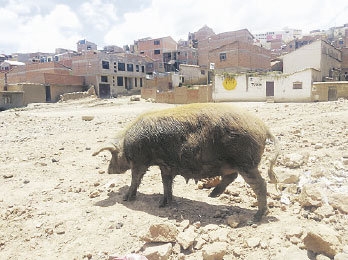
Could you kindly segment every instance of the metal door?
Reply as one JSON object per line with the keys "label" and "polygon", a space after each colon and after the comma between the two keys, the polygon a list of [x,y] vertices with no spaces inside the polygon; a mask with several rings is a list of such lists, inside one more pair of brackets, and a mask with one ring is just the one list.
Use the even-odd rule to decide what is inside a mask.
{"label": "metal door", "polygon": [[266,95],[267,97],[272,96],[274,96],[274,82],[272,81],[267,81],[266,84]]}

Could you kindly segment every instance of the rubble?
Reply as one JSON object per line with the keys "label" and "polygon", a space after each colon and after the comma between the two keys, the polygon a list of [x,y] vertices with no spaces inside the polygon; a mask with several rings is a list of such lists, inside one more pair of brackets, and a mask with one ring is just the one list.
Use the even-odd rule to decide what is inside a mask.
{"label": "rubble", "polygon": [[170,223],[165,223],[161,224],[151,224],[147,232],[142,238],[144,241],[149,242],[175,242],[179,233],[175,225]]}
{"label": "rubble", "polygon": [[224,242],[213,242],[215,243],[205,245],[202,250],[202,255],[204,260],[222,260],[224,256],[227,252],[228,244]]}

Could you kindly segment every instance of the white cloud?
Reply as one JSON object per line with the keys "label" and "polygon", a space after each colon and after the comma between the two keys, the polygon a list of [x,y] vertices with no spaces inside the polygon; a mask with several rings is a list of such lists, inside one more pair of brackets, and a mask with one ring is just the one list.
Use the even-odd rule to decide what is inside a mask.
{"label": "white cloud", "polygon": [[20,12],[17,13],[10,9],[4,8],[0,8],[0,24],[6,24],[6,28],[1,28],[1,34],[6,36],[0,38],[0,45],[11,45],[15,47],[17,52],[33,52],[37,51],[48,52],[53,52],[58,47],[71,48],[75,49],[76,43],[80,37],[78,31],[82,27],[75,13],[71,10],[69,6],[63,5],[56,5],[54,9],[48,13],[43,15],[39,14],[33,16],[29,18],[25,18],[21,17]]}
{"label": "white cloud", "polygon": [[108,30],[111,25],[115,23],[118,19],[116,12],[116,9],[114,5],[109,3],[105,3],[101,0],[91,0],[88,2],[86,2],[81,5],[80,13],[82,17],[86,18],[85,22],[90,25],[101,31]]}
{"label": "white cloud", "polygon": [[[188,32],[196,31],[205,24],[212,28],[217,33],[247,28],[253,33],[267,31],[280,30],[286,26],[307,31],[319,28],[324,29],[334,26],[339,26],[348,22],[348,3],[344,0],[321,0],[323,1],[312,0],[302,1],[304,0],[283,1],[265,0],[261,1],[253,0],[248,1],[226,0],[217,0],[211,1],[203,0],[199,1],[187,0],[177,0],[174,2],[170,0],[153,0],[151,6],[138,12],[131,12],[124,14],[124,21],[120,24],[113,26],[109,32],[105,34],[104,41],[108,44],[116,44],[118,45],[129,44],[138,39],[149,36],[155,38],[170,35],[176,40],[182,38],[187,39]],[[341,11],[333,7],[342,6]]]}

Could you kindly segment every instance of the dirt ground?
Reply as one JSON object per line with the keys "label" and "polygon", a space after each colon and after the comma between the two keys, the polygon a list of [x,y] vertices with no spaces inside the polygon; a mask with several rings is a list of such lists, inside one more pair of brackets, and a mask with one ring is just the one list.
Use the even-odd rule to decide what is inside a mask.
{"label": "dirt ground", "polygon": [[[281,178],[283,174],[291,179],[283,181],[282,194],[278,193],[272,184],[268,184],[270,213],[259,223],[250,224],[253,215],[256,211],[256,200],[251,189],[239,177],[220,198],[208,198],[209,189],[199,189],[192,179],[187,185],[181,176],[176,177],[173,189],[175,202],[172,206],[164,208],[157,207],[163,190],[158,167],[151,167],[145,176],[138,191],[137,200],[133,202],[123,202],[122,197],[130,184],[130,174],[110,175],[106,173],[110,154],[106,152],[92,158],[92,153],[105,145],[134,118],[146,111],[168,108],[175,105],[153,103],[143,100],[130,102],[129,96],[117,99],[105,100],[89,98],[52,104],[32,104],[27,107],[0,112],[0,259],[109,259],[110,254],[122,256],[134,252],[141,252],[145,243],[142,238],[152,224],[171,223],[182,229],[184,225],[194,225],[195,240],[192,246],[185,250],[174,242],[168,259],[202,259],[204,246],[221,240],[228,245],[223,259],[280,259],[290,250],[301,252],[306,249],[303,240],[309,228],[322,224],[331,228],[339,239],[342,247],[348,244],[348,215],[339,206],[332,206],[330,197],[334,194],[348,194],[347,166],[348,136],[348,100],[320,103],[233,103],[257,114],[280,140],[281,152],[274,172]],[[304,206],[302,186],[313,183],[320,188],[321,204]],[[227,225],[227,218],[237,213],[245,219],[236,228]],[[267,161],[263,160],[260,168],[267,181]],[[329,214],[320,214],[316,210],[330,205]],[[307,259],[319,259],[319,255],[307,250]],[[82,120],[82,116],[94,116],[92,121]],[[272,144],[266,150],[265,157],[272,151]]]}

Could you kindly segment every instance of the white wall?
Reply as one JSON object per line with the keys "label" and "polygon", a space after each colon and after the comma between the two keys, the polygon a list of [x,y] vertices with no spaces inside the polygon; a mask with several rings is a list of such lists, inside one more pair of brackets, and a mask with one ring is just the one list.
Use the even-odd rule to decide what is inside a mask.
{"label": "white wall", "polygon": [[[315,72],[311,68],[303,71],[291,74],[274,74],[262,75],[248,76],[244,74],[233,76],[237,82],[235,89],[231,90],[226,90],[223,86],[224,76],[220,75],[215,75],[215,82],[213,90],[213,100],[217,102],[226,101],[267,101],[266,92],[266,81],[274,81],[274,101],[279,102],[289,102],[296,101],[300,102],[307,101],[311,101],[311,93],[312,83]],[[293,89],[293,82],[302,82],[302,89]]]}
{"label": "white wall", "polygon": [[288,74],[303,70],[309,68],[313,68],[319,70],[321,69],[321,41],[319,40],[307,45],[303,46],[300,48],[288,54],[284,55],[283,60],[283,70],[284,74]]}

